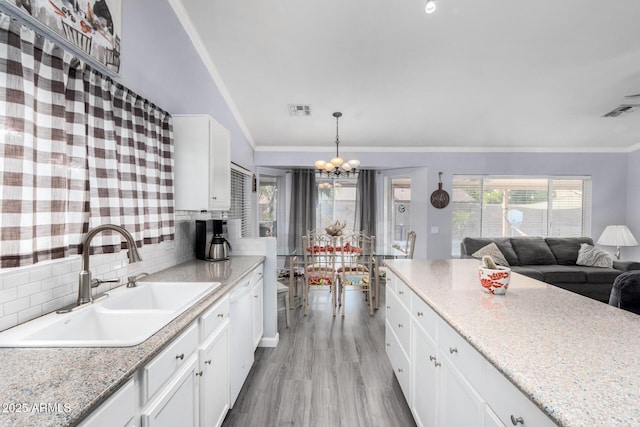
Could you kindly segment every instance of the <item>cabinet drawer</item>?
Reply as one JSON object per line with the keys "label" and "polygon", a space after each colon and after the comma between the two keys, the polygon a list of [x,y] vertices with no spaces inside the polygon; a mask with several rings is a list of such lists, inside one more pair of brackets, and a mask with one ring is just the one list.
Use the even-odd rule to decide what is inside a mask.
{"label": "cabinet drawer", "polygon": [[410,402],[410,386],[411,382],[410,363],[399,342],[388,322],[386,322],[386,349],[391,365],[405,396],[407,402]]}
{"label": "cabinet drawer", "polygon": [[485,400],[492,410],[505,425],[517,425],[520,427],[551,427],[557,425],[532,402],[514,385],[492,365],[487,363],[486,373],[487,372]]}
{"label": "cabinet drawer", "polygon": [[184,363],[197,348],[199,341],[199,335],[198,324],[194,323],[176,339],[152,361],[144,367],[143,376],[145,396],[147,400],[152,397],[157,391]]}
{"label": "cabinet drawer", "polygon": [[412,308],[412,315],[420,326],[422,326],[427,333],[433,338],[435,339],[436,335],[438,317],[434,311],[418,296],[412,292],[411,298],[412,300],[411,304]]}
{"label": "cabinet drawer", "polygon": [[485,359],[460,335],[444,321],[438,318],[438,342],[441,352],[445,355],[468,382],[482,395],[484,394],[484,371]]}
{"label": "cabinet drawer", "polygon": [[200,318],[202,333],[202,339],[203,341],[220,325],[229,317],[229,301],[228,296],[225,296],[212,307],[205,312]]}
{"label": "cabinet drawer", "polygon": [[82,422],[81,427],[105,427],[124,426],[133,420],[136,410],[136,387],[132,378],[85,420]]}
{"label": "cabinet drawer", "polygon": [[410,314],[400,302],[396,296],[392,292],[387,292],[386,306],[387,308],[387,321],[390,326],[398,338],[400,344],[407,355],[410,354]]}
{"label": "cabinet drawer", "polygon": [[403,281],[398,279],[396,284],[397,290],[397,295],[400,301],[403,303],[407,310],[411,310],[411,296],[413,293],[407,285]]}
{"label": "cabinet drawer", "polygon": [[396,293],[396,289],[397,277],[394,273],[387,269],[386,273],[386,277],[385,286],[387,290],[390,290],[394,293]]}
{"label": "cabinet drawer", "polygon": [[252,271],[251,275],[250,286],[254,286],[257,283],[262,279],[264,273],[264,269],[263,264],[260,264],[257,268]]}

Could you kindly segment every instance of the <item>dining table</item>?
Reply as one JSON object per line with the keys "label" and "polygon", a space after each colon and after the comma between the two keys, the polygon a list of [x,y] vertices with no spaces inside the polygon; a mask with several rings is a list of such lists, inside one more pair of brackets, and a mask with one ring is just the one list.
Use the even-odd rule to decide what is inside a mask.
{"label": "dining table", "polygon": [[[384,259],[398,259],[407,258],[408,254],[404,251],[390,244],[382,242],[376,242],[375,248],[373,254],[361,254],[364,256],[373,256],[375,268],[372,274],[373,291],[372,297],[374,309],[378,309],[380,305],[380,268]],[[301,276],[295,274],[296,268],[300,271],[304,269],[302,260],[304,256],[303,247],[291,248],[287,246],[277,246],[277,257],[281,259],[285,258],[285,266],[284,270],[289,272],[284,277],[288,277],[290,308],[296,307],[294,301],[295,297],[296,281]],[[290,274],[293,270],[294,274]]]}

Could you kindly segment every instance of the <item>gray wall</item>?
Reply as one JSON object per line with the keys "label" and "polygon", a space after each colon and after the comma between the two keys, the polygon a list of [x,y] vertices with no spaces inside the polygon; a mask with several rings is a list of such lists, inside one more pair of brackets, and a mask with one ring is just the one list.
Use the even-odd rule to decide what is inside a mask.
{"label": "gray wall", "polygon": [[[640,150],[637,150],[627,156],[627,200],[626,223],[638,241],[640,243]],[[623,248],[621,257],[627,259],[640,260],[640,247]]]}
{"label": "gray wall", "polygon": [[253,157],[253,148],[242,131],[215,83],[203,63],[167,0],[127,0],[122,2],[123,23],[121,53],[121,83],[172,114],[209,114],[231,132],[231,160],[250,170],[254,170]]}
{"label": "gray wall", "polygon": [[[437,189],[438,172],[443,172],[444,190],[450,190],[452,175],[459,174],[544,175],[590,175],[593,180],[593,207],[592,226],[589,234],[596,240],[607,224],[628,224],[636,236],[640,239],[640,221],[636,212],[640,212],[639,189],[640,172],[633,170],[640,159],[640,150],[631,154],[621,153],[485,153],[432,153],[420,152],[394,153],[360,152],[351,154],[362,161],[362,167],[383,168],[396,168],[419,167],[428,169],[428,194]],[[429,203],[423,229],[430,231],[432,226],[438,226],[439,233],[426,235],[427,258],[445,258],[450,256],[451,234],[451,213],[450,206],[444,209],[435,209]],[[255,158],[257,166],[308,166],[313,164],[313,160],[322,156],[315,152],[304,152],[290,153],[258,151]],[[623,251],[623,258],[631,259],[631,247]],[[351,157],[346,149],[343,157]],[[634,259],[640,259],[640,254],[636,254]]]}

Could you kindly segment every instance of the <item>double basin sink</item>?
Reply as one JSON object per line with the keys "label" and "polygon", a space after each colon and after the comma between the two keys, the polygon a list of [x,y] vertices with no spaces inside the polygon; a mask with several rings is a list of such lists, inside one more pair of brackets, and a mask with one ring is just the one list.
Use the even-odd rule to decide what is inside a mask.
{"label": "double basin sink", "polygon": [[108,297],[71,312],[62,314],[51,313],[0,333],[0,347],[123,347],[137,345],[149,338],[206,295],[222,284],[218,282],[138,282],[137,287],[129,288],[122,286],[108,292]]}

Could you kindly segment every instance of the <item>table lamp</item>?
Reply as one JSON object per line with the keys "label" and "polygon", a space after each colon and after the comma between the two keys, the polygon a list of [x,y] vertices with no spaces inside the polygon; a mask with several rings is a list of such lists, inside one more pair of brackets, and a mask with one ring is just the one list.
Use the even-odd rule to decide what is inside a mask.
{"label": "table lamp", "polygon": [[624,225],[611,225],[606,227],[599,239],[598,238],[597,244],[608,246],[616,246],[616,251],[615,255],[618,260],[620,260],[620,246],[638,246],[637,242],[630,230]]}

